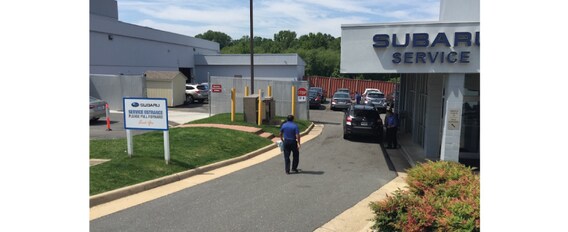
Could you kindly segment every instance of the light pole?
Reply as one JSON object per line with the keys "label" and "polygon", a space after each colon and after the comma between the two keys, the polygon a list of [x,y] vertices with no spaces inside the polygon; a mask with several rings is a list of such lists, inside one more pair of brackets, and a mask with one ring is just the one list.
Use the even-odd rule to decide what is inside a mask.
{"label": "light pole", "polygon": [[251,62],[251,92],[254,92],[255,88],[254,90],[254,45],[253,26],[253,0],[250,0],[250,50],[251,58],[250,56]]}

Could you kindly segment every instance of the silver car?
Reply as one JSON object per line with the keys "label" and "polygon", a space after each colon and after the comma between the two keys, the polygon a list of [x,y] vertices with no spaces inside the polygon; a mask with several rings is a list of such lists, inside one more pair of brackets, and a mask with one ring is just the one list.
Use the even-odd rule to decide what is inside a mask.
{"label": "silver car", "polygon": [[209,90],[208,85],[200,84],[186,84],[186,102],[190,104],[191,104],[196,100],[200,103],[202,103],[209,98]]}
{"label": "silver car", "polygon": [[98,99],[94,97],[90,96],[90,121],[94,122],[98,120],[98,119],[102,117],[106,117],[106,103],[104,100]]}
{"label": "silver car", "polygon": [[370,92],[365,96],[364,103],[364,104],[376,106],[374,107],[381,113],[385,113],[386,111],[387,104],[386,99],[383,93],[379,92]]}
{"label": "silver car", "polygon": [[331,107],[330,105],[331,110],[342,109],[348,109],[351,105],[352,104],[350,95],[348,93],[342,92],[335,92],[332,98]]}

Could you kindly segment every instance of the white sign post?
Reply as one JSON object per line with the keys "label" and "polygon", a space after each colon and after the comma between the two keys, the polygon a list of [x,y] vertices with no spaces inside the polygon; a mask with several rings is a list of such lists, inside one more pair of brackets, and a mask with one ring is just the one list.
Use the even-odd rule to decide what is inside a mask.
{"label": "white sign post", "polygon": [[127,137],[128,154],[130,158],[133,152],[133,139],[130,130],[160,130],[164,131],[164,148],[166,165],[168,164],[170,159],[169,134],[167,103],[167,99],[163,98],[127,98],[126,96],[123,100],[124,122],[124,128],[126,129]]}

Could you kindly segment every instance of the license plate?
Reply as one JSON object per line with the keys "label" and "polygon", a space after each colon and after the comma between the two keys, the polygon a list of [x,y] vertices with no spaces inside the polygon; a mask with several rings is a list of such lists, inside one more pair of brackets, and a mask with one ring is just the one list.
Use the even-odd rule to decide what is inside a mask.
{"label": "license plate", "polygon": [[366,122],[361,122],[361,126],[368,126],[368,123]]}

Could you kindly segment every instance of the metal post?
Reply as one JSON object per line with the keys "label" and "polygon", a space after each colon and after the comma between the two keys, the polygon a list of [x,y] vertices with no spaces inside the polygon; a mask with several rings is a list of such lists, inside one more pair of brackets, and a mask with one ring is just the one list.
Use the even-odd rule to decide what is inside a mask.
{"label": "metal post", "polygon": [[127,143],[127,148],[129,159],[132,156],[133,152],[133,138],[130,129],[126,129]]}
{"label": "metal post", "polygon": [[253,25],[253,0],[250,0],[250,50],[251,58],[250,56],[251,62],[251,90],[255,91],[254,90],[254,44]]}
{"label": "metal post", "polygon": [[235,103],[236,97],[235,88],[231,88],[231,122],[234,122],[235,120],[235,112],[236,106],[235,108],[236,103],[236,101]]}
{"label": "metal post", "polygon": [[296,95],[295,97],[296,90],[294,85],[292,85],[292,94],[291,92],[292,100],[292,112],[291,114],[295,117],[296,112],[295,108],[296,110]]}
{"label": "metal post", "polygon": [[209,113],[209,117],[211,117],[211,93],[210,89],[211,87],[210,74],[211,73],[207,72],[208,80],[208,90],[207,88],[208,94],[208,101]]}
{"label": "metal post", "polygon": [[268,97],[272,97],[272,90],[270,85],[268,85]]}
{"label": "metal post", "polygon": [[243,95],[248,96],[249,96],[249,90],[248,86],[245,86],[245,94]]}
{"label": "metal post", "polygon": [[258,125],[260,126],[262,123],[262,102],[261,93],[261,89],[259,89],[258,100]]}
{"label": "metal post", "polygon": [[164,144],[165,160],[166,164],[169,164],[170,158],[170,153],[169,136],[169,132],[170,131],[166,130],[163,132]]}

